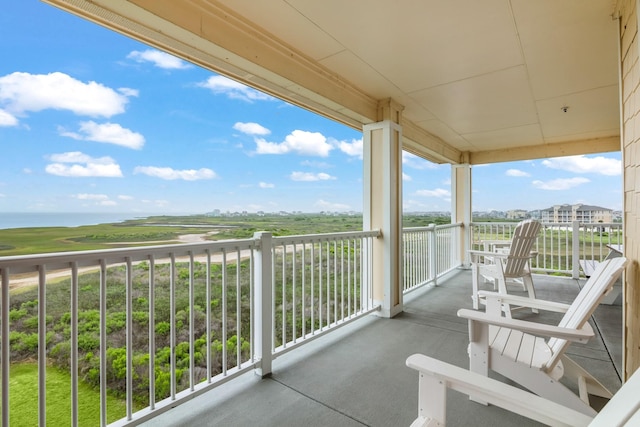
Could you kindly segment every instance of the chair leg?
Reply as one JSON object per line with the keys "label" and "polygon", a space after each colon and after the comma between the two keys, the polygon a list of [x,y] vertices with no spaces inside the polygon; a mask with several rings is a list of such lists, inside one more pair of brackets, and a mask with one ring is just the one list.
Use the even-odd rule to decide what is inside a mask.
{"label": "chair leg", "polygon": [[[499,277],[501,278],[496,279],[498,283],[498,292],[503,294],[507,294],[506,283],[506,279],[503,277]],[[509,304],[504,303],[502,306],[502,310],[505,314],[506,319],[507,318],[512,318],[511,312],[511,308]]]}
{"label": "chair leg", "polygon": [[576,394],[559,381],[552,378],[544,372],[532,367],[526,367],[519,363],[501,356],[496,356],[496,360],[491,360],[491,369],[496,372],[520,384],[534,393],[540,396],[583,413],[594,418],[597,412],[586,403]]}
{"label": "chair leg", "polygon": [[472,264],[472,295],[473,309],[478,310],[479,308],[478,294],[479,288],[478,284],[479,276],[479,269],[477,264]]}
{"label": "chair leg", "polygon": [[[534,289],[532,277],[530,275],[526,276],[523,276],[522,278],[524,286],[525,286],[528,293],[529,298],[535,299],[536,298],[535,289]],[[538,309],[532,308],[532,312],[535,313],[539,313]]]}
{"label": "chair leg", "polygon": [[442,426],[446,425],[446,406],[447,384],[434,376],[428,375],[420,372],[419,377],[418,410],[418,417],[411,426]]}
{"label": "chair leg", "polygon": [[[488,377],[489,372],[489,326],[486,324],[469,320],[469,336],[470,340],[468,348],[469,362],[469,371]],[[488,405],[488,402],[474,395],[470,394],[468,399],[484,405]]]}
{"label": "chair leg", "polygon": [[[610,399],[613,395],[608,389],[583,368],[567,356],[565,355],[561,357],[564,368],[565,377],[570,378],[580,386],[581,395],[588,393],[593,395]],[[581,396],[581,399],[588,404],[588,396]]]}

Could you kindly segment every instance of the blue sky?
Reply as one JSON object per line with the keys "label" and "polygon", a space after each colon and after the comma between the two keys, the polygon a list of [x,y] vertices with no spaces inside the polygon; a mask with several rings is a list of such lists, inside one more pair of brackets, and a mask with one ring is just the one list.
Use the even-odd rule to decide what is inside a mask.
{"label": "blue sky", "polygon": [[[362,211],[362,137],[361,133],[246,87],[35,0],[8,1],[0,15],[0,138],[4,153],[0,158],[0,212],[119,212],[168,214],[201,213],[219,209],[223,211]],[[622,207],[620,153],[609,153],[601,155],[571,157],[473,167],[473,210],[539,209],[562,203],[583,203],[618,209]],[[450,166],[436,165],[405,153],[403,159],[404,211],[450,211]]]}

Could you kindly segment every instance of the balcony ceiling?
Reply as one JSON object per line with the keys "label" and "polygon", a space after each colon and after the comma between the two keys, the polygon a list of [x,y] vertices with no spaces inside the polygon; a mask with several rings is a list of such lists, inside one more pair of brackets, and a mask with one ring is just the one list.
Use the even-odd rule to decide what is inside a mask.
{"label": "balcony ceiling", "polygon": [[55,5],[263,91],[356,128],[383,119],[387,99],[401,106],[405,149],[433,161],[472,164],[613,151],[620,150],[617,21],[612,18],[613,0],[321,0],[44,0]]}

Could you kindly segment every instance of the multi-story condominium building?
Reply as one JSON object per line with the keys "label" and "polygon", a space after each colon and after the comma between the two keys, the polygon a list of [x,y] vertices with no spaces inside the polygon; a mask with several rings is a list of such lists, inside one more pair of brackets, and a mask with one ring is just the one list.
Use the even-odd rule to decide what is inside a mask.
{"label": "multi-story condominium building", "polygon": [[588,223],[599,223],[597,222],[609,223],[613,221],[613,210],[597,206],[578,204],[572,205],[564,204],[554,206],[540,211],[542,222],[563,223],[577,221]]}
{"label": "multi-story condominium building", "polygon": [[529,215],[527,211],[525,210],[510,210],[506,212],[506,217],[509,219],[524,219],[528,217]]}

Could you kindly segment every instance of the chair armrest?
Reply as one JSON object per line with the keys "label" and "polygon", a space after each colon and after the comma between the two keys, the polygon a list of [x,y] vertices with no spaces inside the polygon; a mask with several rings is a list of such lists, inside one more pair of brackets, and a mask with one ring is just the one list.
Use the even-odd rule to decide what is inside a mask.
{"label": "chair armrest", "polygon": [[544,300],[540,299],[536,299],[515,295],[486,291],[482,290],[477,293],[480,298],[486,298],[487,300],[496,299],[503,303],[517,305],[523,307],[540,309],[555,312],[564,313],[569,309],[570,305],[568,304]]}
{"label": "chair armrest", "polygon": [[481,256],[500,257],[505,258],[509,255],[508,254],[497,252],[488,251],[480,250],[467,250],[470,255]]}
{"label": "chair armrest", "polygon": [[577,329],[566,328],[516,319],[511,319],[504,317],[493,316],[486,313],[468,309],[460,309],[457,313],[458,317],[465,318],[471,321],[512,329],[538,336],[551,337],[584,343],[588,342],[594,335],[593,330],[588,322],[581,328]]}
{"label": "chair armrest", "polygon": [[469,255],[472,263],[483,263],[480,261],[481,257],[485,257],[485,259],[496,259],[494,258],[506,259],[508,255],[507,253],[496,252],[479,250],[468,250]]}
{"label": "chair armrest", "polygon": [[[473,396],[494,405],[547,425],[564,426],[586,426],[591,422],[592,418],[586,415],[526,391],[476,373],[429,357],[421,354],[412,354],[406,361],[406,366],[419,371],[422,375],[436,378],[448,387],[459,392]],[[424,426],[433,417],[429,412],[429,403],[435,400],[433,395],[437,390],[419,388],[419,404],[422,411],[418,417],[425,420]],[[441,400],[446,403],[446,397]],[[426,404],[422,406],[423,398]]]}

